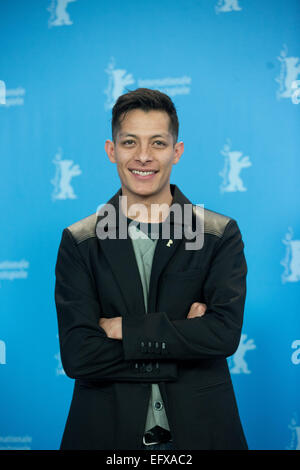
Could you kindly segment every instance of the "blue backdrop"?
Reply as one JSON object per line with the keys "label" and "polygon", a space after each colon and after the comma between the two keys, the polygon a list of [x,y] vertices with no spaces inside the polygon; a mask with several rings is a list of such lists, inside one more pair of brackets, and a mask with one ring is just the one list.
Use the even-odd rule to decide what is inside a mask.
{"label": "blue backdrop", "polygon": [[166,91],[176,104],[180,121],[180,137],[185,143],[185,152],[171,179],[192,201],[237,219],[243,236],[249,271],[243,335],[237,353],[228,360],[242,420],[250,449],[300,449],[300,323],[299,319],[300,253],[299,186],[300,112],[300,0],[113,0],[0,0],[0,147],[1,169],[0,293],[1,299],[0,335],[0,449],[58,449],[72,395],[73,381],[64,374],[60,361],[54,293],[54,269],[62,228],[92,213],[118,190],[119,182],[115,166],[110,163],[104,151],[104,140],[110,137],[111,108],[117,97],[126,90],[142,86]]}

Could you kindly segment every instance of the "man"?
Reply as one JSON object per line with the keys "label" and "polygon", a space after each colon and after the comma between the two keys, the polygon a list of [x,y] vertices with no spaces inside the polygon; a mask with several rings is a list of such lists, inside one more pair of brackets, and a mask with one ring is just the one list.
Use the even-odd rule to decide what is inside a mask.
{"label": "man", "polygon": [[112,112],[112,140],[106,140],[105,149],[110,161],[116,164],[121,184],[120,190],[96,213],[66,228],[63,233],[57,259],[55,297],[57,309],[62,364],[67,375],[75,380],[73,397],[60,449],[248,449],[241,425],[226,359],[236,351],[240,339],[246,290],[247,269],[240,230],[232,218],[193,205],[170,180],[172,167],[179,162],[184,150],[183,142],[178,142],[178,119],[174,105],[168,96],[158,91],[138,89],[119,97]]}

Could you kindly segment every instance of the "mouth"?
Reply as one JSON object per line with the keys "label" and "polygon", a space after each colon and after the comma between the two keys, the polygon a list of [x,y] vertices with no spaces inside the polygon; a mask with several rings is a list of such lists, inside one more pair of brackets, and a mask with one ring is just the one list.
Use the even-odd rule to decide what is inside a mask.
{"label": "mouth", "polygon": [[150,179],[154,177],[157,172],[158,174],[158,170],[143,170],[129,169],[129,171],[133,174],[135,178],[137,178],[141,180]]}

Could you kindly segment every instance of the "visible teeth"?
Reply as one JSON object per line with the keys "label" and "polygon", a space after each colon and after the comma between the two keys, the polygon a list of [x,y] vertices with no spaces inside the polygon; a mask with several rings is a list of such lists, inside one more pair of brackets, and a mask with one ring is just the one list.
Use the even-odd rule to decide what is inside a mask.
{"label": "visible teeth", "polygon": [[144,176],[147,175],[153,174],[156,172],[152,171],[144,171],[132,170],[132,173]]}

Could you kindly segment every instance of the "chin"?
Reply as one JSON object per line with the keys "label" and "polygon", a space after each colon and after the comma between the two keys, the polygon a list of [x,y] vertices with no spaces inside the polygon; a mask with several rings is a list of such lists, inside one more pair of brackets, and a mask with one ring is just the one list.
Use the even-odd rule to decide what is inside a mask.
{"label": "chin", "polygon": [[145,187],[141,186],[143,185],[134,187],[130,185],[124,185],[124,188],[126,188],[126,191],[129,192],[134,195],[139,196],[150,196],[153,194],[157,193],[157,188],[149,187]]}
{"label": "chin", "polygon": [[144,196],[142,197],[151,196],[157,193],[156,192],[156,191],[152,189],[148,189],[144,188],[146,189],[134,190],[130,191],[137,196]]}

